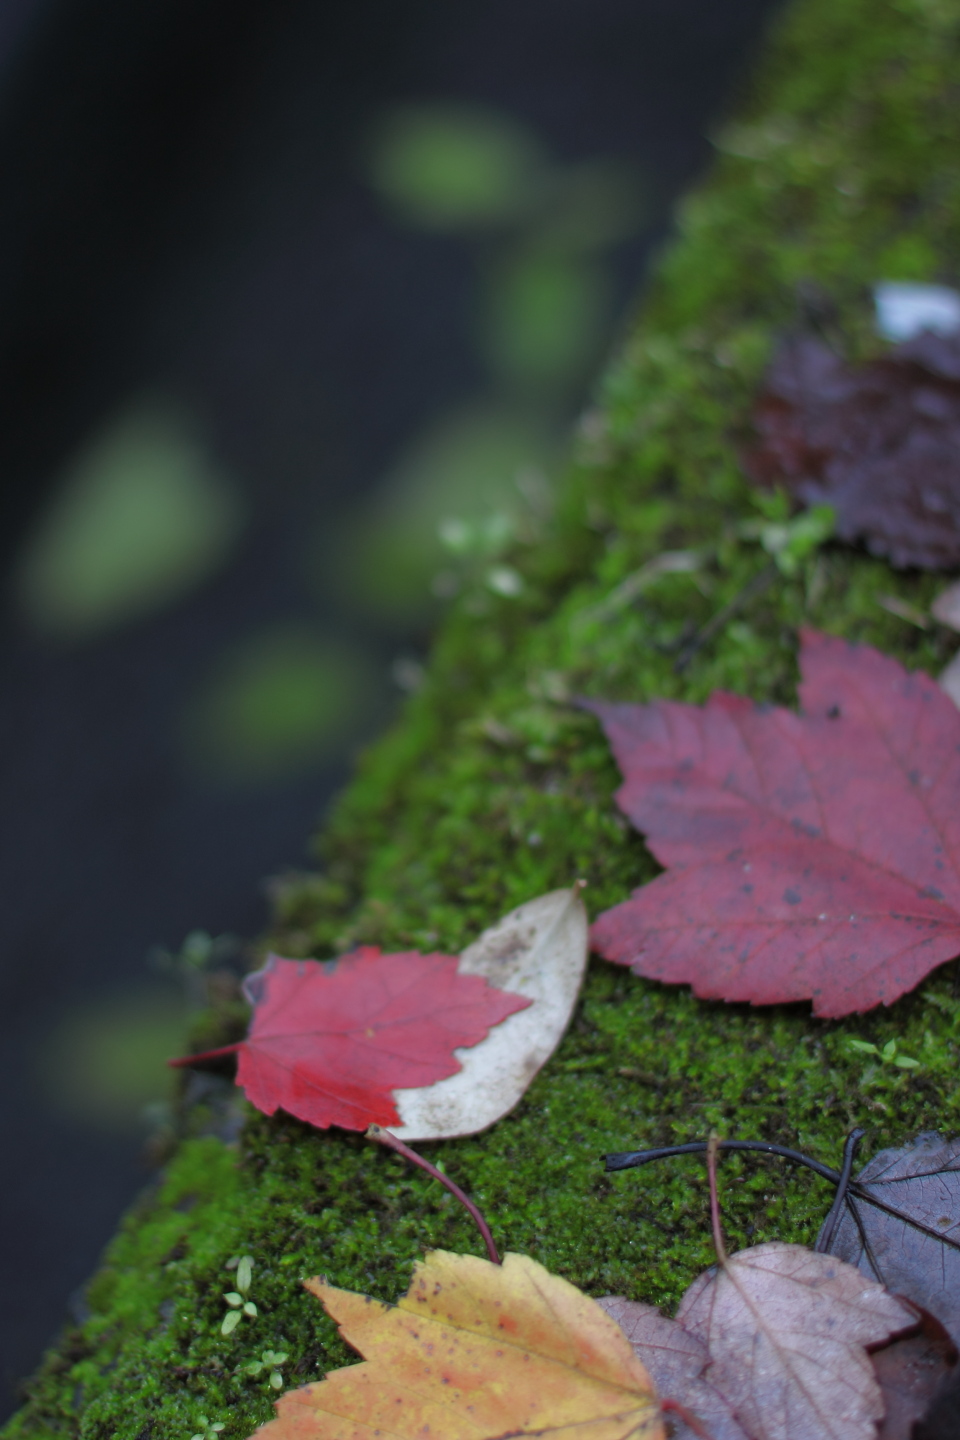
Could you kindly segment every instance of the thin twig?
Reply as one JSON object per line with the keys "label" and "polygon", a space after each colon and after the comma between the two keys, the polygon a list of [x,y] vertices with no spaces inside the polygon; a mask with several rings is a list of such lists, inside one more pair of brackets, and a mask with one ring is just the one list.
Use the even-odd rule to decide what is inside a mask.
{"label": "thin twig", "polygon": [[[724,1151],[740,1151],[774,1155],[802,1164],[822,1177],[836,1184],[840,1178],[839,1172],[795,1150],[768,1142],[752,1141],[720,1140],[717,1149]],[[607,1172],[638,1167],[654,1161],[679,1155],[704,1153],[708,1144],[704,1140],[679,1145],[652,1149],[613,1153],[603,1156]]]}
{"label": "thin twig", "polygon": [[210,1061],[237,1054],[243,1042],[235,1042],[235,1043],[215,1049],[166,1060],[167,1065],[172,1068],[186,1068],[202,1062]]}
{"label": "thin twig", "polygon": [[727,1254],[722,1232],[717,1185],[717,1156],[719,1145],[719,1136],[712,1134],[707,1145],[707,1163],[710,1197],[711,1221],[715,1248],[720,1265],[725,1266],[727,1262]]}
{"label": "thin twig", "polygon": [[[768,1142],[748,1141],[719,1141],[717,1149],[775,1155],[802,1165],[835,1185],[840,1183],[842,1173],[800,1152]],[[848,1196],[869,1204],[916,1230],[951,1248],[960,1250],[960,1240],[935,1230],[913,1216],[880,1199],[866,1184],[851,1180],[847,1189]],[[688,1154],[701,1154],[706,1151],[707,1141],[697,1141],[681,1145],[645,1150],[611,1153],[602,1157],[607,1171],[615,1171],[642,1166],[657,1160]]]}
{"label": "thin twig", "polygon": [[845,1142],[841,1170],[834,1201],[823,1225],[820,1235],[814,1248],[821,1253],[828,1253],[841,1215],[845,1207],[857,1148],[866,1132],[860,1128],[855,1128],[850,1132]]}
{"label": "thin twig", "polygon": [[772,561],[752,577],[750,581],[709,619],[684,646],[674,664],[675,673],[681,673],[704,645],[708,643],[739,610],[766,589],[778,573],[776,563]]}
{"label": "thin twig", "polygon": [[479,1209],[460,1187],[435,1166],[386,1129],[374,1123],[366,1130],[365,1137],[393,1150],[437,1180],[462,1204],[474,1220],[484,1241],[489,1258],[495,1265],[501,1265],[501,1260],[487,1222]]}

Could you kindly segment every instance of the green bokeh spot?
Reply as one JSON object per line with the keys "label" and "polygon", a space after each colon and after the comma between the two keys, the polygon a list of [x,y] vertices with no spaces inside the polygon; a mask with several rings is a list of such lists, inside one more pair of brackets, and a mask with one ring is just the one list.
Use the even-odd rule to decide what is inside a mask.
{"label": "green bokeh spot", "polygon": [[398,109],[384,120],[374,141],[370,170],[373,184],[406,221],[428,228],[453,229],[509,219],[524,208],[530,185],[542,163],[538,145],[523,127],[496,113],[458,107],[426,106]]}
{"label": "green bokeh spot", "polygon": [[328,642],[303,628],[281,627],[256,633],[226,655],[194,700],[186,717],[186,740],[193,759],[206,773],[228,781],[268,781],[309,769],[334,753],[376,692],[369,664],[359,652]]}
{"label": "green bokeh spot", "polygon": [[321,539],[319,569],[324,582],[384,621],[405,625],[431,609],[431,582],[450,557],[439,536],[445,521],[483,522],[502,515],[509,535],[512,515],[522,504],[517,479],[526,468],[540,468],[549,452],[548,439],[535,416],[504,406],[478,404],[449,411],[414,440],[381,485],[378,493],[342,534]]}
{"label": "green bokeh spot", "polygon": [[21,556],[16,583],[21,610],[30,626],[41,633],[69,639],[85,638],[155,612],[183,596],[223,562],[241,528],[241,505],[228,481],[209,456],[187,415],[169,402],[143,401],[119,414],[81,452],[68,469]]}
{"label": "green bokeh spot", "polygon": [[174,1076],[165,1061],[182,1051],[185,1042],[186,1018],[183,1004],[174,993],[157,988],[104,999],[95,1005],[87,1005],[65,1016],[51,1033],[41,1053],[42,1083],[54,1106],[82,1123],[113,1131],[133,1130],[142,1124],[144,1108],[172,1096]]}
{"label": "green bokeh spot", "polygon": [[523,387],[532,384],[551,387],[582,376],[594,361],[610,310],[610,286],[602,268],[584,259],[544,250],[525,253],[492,271],[478,325],[480,344],[493,371],[508,385]]}

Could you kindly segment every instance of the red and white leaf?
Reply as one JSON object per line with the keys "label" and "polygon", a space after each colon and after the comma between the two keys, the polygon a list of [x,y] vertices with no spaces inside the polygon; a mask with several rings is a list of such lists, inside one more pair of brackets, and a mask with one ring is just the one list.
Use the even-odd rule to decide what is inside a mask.
{"label": "red and white leaf", "polygon": [[[270,1116],[280,1108],[322,1129],[332,1125],[364,1131],[372,1124],[390,1126],[400,1120],[393,1091],[408,1086],[428,1086],[458,1071],[460,1063],[454,1050],[481,1042],[493,1026],[531,1002],[495,989],[479,977],[459,974],[456,957],[412,952],[384,955],[376,947],[363,947],[330,963],[271,957],[263,969],[248,978],[244,988],[254,1008],[247,1040],[226,1049],[238,1054],[237,1081],[253,1104]],[[208,1058],[200,1054],[176,1063],[191,1063]]]}
{"label": "red and white leaf", "polygon": [[232,1052],[238,1055],[237,1081],[253,1104],[269,1115],[280,1108],[323,1129],[331,1125],[364,1132],[372,1123],[390,1128],[402,1139],[427,1140],[470,1134],[488,1127],[514,1107],[561,1040],[576,1002],[588,956],[587,919],[579,884],[529,900],[491,927],[459,957],[413,952],[386,954],[367,946],[328,963],[273,957],[244,983],[253,1011],[248,1037],[238,1044],[171,1062],[189,1066]]}
{"label": "red and white leaf", "polygon": [[472,1134],[487,1128],[514,1107],[561,1040],[576,1003],[588,957],[588,923],[579,885],[552,892],[521,905],[483,933],[460,957],[459,974],[481,978],[500,991],[524,999],[528,1004],[495,1026],[477,1045],[457,1050],[458,1072],[430,1086],[397,1090],[395,1096],[401,1124],[393,1132],[405,1141],[436,1139]]}

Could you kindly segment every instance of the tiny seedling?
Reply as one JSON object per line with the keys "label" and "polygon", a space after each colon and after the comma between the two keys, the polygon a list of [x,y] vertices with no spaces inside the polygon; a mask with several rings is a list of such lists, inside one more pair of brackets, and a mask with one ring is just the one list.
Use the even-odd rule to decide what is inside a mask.
{"label": "tiny seedling", "polygon": [[902,1070],[912,1070],[920,1067],[921,1062],[913,1058],[898,1053],[898,1042],[894,1039],[889,1040],[882,1048],[872,1043],[850,1038],[848,1042],[851,1049],[859,1053],[871,1055],[875,1057],[885,1064],[891,1064]]}
{"label": "tiny seedling", "polygon": [[191,1440],[218,1440],[218,1436],[226,1427],[224,1422],[211,1423],[204,1414],[198,1417],[199,1430],[195,1435],[191,1437]]}
{"label": "tiny seedling", "polygon": [[247,1254],[228,1261],[226,1269],[236,1269],[236,1290],[225,1292],[223,1297],[229,1308],[223,1318],[221,1325],[221,1334],[228,1336],[237,1328],[244,1316],[256,1318],[258,1312],[255,1304],[249,1297],[252,1280],[253,1259]]}
{"label": "tiny seedling", "polygon": [[736,528],[741,539],[758,541],[775,563],[779,572],[789,578],[795,576],[804,562],[816,553],[820,546],[832,538],[835,528],[836,516],[833,507],[823,504],[815,505],[791,517],[792,502],[783,490],[768,495],[758,494],[753,500],[764,519],[747,520]]}
{"label": "tiny seedling", "polygon": [[269,1371],[268,1382],[273,1389],[280,1390],[283,1384],[281,1369],[289,1358],[288,1353],[266,1349],[261,1353],[261,1359],[250,1362],[242,1366],[240,1370],[253,1378],[257,1378],[265,1371]]}

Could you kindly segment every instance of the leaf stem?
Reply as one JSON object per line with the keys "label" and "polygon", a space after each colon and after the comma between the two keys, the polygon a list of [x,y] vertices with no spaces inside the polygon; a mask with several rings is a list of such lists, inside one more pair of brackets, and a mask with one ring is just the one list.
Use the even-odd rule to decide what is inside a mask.
{"label": "leaf stem", "polygon": [[[825,1179],[838,1183],[840,1178],[840,1172],[815,1160],[801,1152],[769,1142],[753,1141],[722,1140],[718,1142],[718,1151],[740,1151],[776,1155],[806,1166]],[[614,1171],[638,1167],[657,1160],[681,1155],[705,1153],[707,1141],[693,1141],[685,1144],[644,1150],[611,1153],[602,1157],[607,1171]]]}
{"label": "leaf stem", "polygon": [[835,1197],[824,1223],[814,1249],[822,1253],[829,1253],[829,1249],[842,1213],[845,1208],[856,1152],[862,1139],[866,1132],[860,1127],[853,1129],[846,1138],[843,1154],[842,1164]]}
{"label": "leaf stem", "polygon": [[462,1204],[474,1220],[483,1239],[491,1262],[500,1266],[501,1260],[487,1222],[479,1209],[460,1187],[435,1166],[386,1129],[373,1123],[365,1133],[365,1137],[393,1150],[437,1180]]}
{"label": "leaf stem", "polygon": [[240,1049],[243,1042],[237,1042],[220,1048],[170,1059],[166,1062],[169,1067],[178,1068],[183,1068],[191,1066],[198,1062],[206,1061],[236,1054]]}
{"label": "leaf stem", "polygon": [[720,1266],[726,1266],[727,1256],[722,1230],[718,1196],[717,1175],[717,1155],[720,1144],[719,1138],[715,1133],[710,1136],[707,1145],[707,1165],[710,1196],[711,1221],[715,1248]]}

